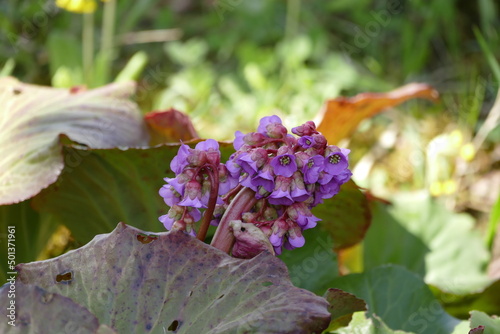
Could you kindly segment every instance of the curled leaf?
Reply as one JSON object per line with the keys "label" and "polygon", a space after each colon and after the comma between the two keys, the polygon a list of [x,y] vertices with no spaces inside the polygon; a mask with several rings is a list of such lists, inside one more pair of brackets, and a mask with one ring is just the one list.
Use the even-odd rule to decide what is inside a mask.
{"label": "curled leaf", "polygon": [[113,84],[87,91],[81,88],[73,89],[60,89],[24,84],[12,78],[2,78],[0,82],[0,104],[2,108],[0,115],[0,150],[2,154],[0,165],[0,205],[18,203],[35,195],[41,190],[56,181],[63,168],[64,163],[59,135],[64,134],[72,140],[92,148],[109,148],[121,146],[141,146],[147,144],[148,137],[137,105],[127,99],[136,88],[132,82]]}
{"label": "curled leaf", "polygon": [[330,144],[335,144],[352,134],[361,121],[365,119],[373,116],[387,108],[398,105],[410,99],[417,98],[424,98],[433,101],[437,101],[439,96],[438,92],[433,88],[427,84],[415,83],[411,83],[387,93],[362,93],[352,97],[341,97],[327,101],[321,114],[318,130],[324,134]]}

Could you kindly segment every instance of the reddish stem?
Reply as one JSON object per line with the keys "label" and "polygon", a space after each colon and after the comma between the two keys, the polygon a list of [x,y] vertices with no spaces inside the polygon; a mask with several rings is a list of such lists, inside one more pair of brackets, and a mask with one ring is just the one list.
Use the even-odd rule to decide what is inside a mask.
{"label": "reddish stem", "polygon": [[218,227],[211,243],[212,246],[221,250],[229,254],[235,240],[233,234],[230,230],[229,225],[230,221],[235,220],[239,220],[244,212],[248,212],[256,204],[257,200],[255,197],[255,192],[249,188],[244,187],[234,198],[229,205],[221,219]]}
{"label": "reddish stem", "polygon": [[214,166],[210,166],[210,167],[206,169],[210,179],[211,186],[210,195],[208,203],[208,207],[204,213],[202,223],[197,234],[197,238],[202,241],[205,239],[216,204],[219,188],[219,173],[218,169]]}

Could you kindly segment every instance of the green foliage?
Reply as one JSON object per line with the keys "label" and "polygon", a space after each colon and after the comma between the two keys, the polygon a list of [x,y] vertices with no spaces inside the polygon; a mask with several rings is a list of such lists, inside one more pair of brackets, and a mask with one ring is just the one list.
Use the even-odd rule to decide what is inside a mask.
{"label": "green foliage", "polygon": [[337,251],[344,248],[350,247],[362,241],[369,226],[371,221],[371,211],[368,204],[368,200],[355,183],[351,181],[342,186],[342,191],[331,199],[325,200],[323,204],[316,207],[313,212],[317,217],[322,219],[321,227],[331,235],[334,243],[333,247]]}
{"label": "green foliage", "polygon": [[[46,246],[49,239],[59,224],[52,216],[41,214],[32,209],[28,200],[23,202],[6,206],[7,205],[0,206],[0,227],[3,232],[0,235],[0,250],[1,254],[8,254],[7,248],[11,247],[15,249],[15,260],[16,264],[30,262],[36,260],[40,253]],[[14,272],[13,268],[9,268],[7,260],[0,263],[0,281],[4,283],[7,278],[7,272]],[[15,227],[14,240],[9,239],[7,231],[10,226]]]}
{"label": "green foliage", "polygon": [[338,277],[338,266],[336,254],[333,251],[333,245],[332,238],[322,230],[321,225],[316,228],[304,231],[304,236],[307,242],[303,247],[296,249],[292,252],[284,252],[279,257],[287,266],[292,283],[296,286],[314,292],[319,295],[323,295],[330,286],[329,281],[334,277]]}

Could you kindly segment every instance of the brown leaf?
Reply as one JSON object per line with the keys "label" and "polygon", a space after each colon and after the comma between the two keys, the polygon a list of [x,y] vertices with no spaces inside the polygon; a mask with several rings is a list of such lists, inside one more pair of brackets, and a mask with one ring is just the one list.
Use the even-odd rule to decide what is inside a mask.
{"label": "brown leaf", "polygon": [[182,141],[186,141],[199,138],[199,137],[189,117],[185,114],[172,108],[166,111],[154,111],[146,114],[144,118],[149,130],[151,140],[150,141],[151,146],[164,143],[172,143]]}
{"label": "brown leaf", "polygon": [[348,97],[340,97],[326,102],[321,115],[321,121],[319,122],[318,131],[322,132],[325,136],[330,144],[335,144],[352,134],[362,120],[374,116],[389,107],[393,107],[413,98],[424,98],[436,102],[439,97],[438,92],[429,85],[420,83],[411,83],[387,93],[362,93],[350,98]]}

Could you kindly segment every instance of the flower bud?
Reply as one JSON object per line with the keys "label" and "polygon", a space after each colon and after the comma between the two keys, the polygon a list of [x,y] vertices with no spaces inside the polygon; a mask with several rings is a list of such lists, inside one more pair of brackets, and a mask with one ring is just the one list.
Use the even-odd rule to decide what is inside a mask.
{"label": "flower bud", "polygon": [[297,127],[292,128],[292,133],[293,133],[299,136],[310,136],[317,133],[315,123],[312,121],[308,121],[305,123]]}
{"label": "flower bud", "polygon": [[194,149],[190,149],[190,154],[191,155],[187,156],[187,160],[190,166],[197,167],[203,166],[207,161],[207,153],[204,151]]}
{"label": "flower bud", "polygon": [[254,146],[259,146],[267,140],[267,138],[264,134],[257,132],[252,132],[245,135],[244,134],[243,140],[247,145]]}
{"label": "flower bud", "polygon": [[206,208],[206,205],[202,203],[201,197],[203,196],[201,191],[202,187],[198,181],[192,180],[187,183],[185,188],[184,197],[182,201],[177,205],[184,206],[188,206],[198,208]]}
{"label": "flower bud", "polygon": [[215,166],[219,165],[220,161],[220,152],[218,151],[208,151],[206,154],[206,158],[208,163]]}
{"label": "flower bud", "polygon": [[242,218],[243,222],[248,223],[254,223],[258,217],[258,213],[246,212],[242,214]]}
{"label": "flower bud", "polygon": [[285,137],[287,133],[287,129],[281,124],[275,123],[271,123],[266,127],[267,131],[267,135],[271,138],[281,138]]}
{"label": "flower bud", "polygon": [[327,141],[325,137],[322,134],[318,133],[317,134],[313,134],[312,137],[313,138],[315,143],[314,143],[313,147],[318,149],[322,149],[327,145]]}

